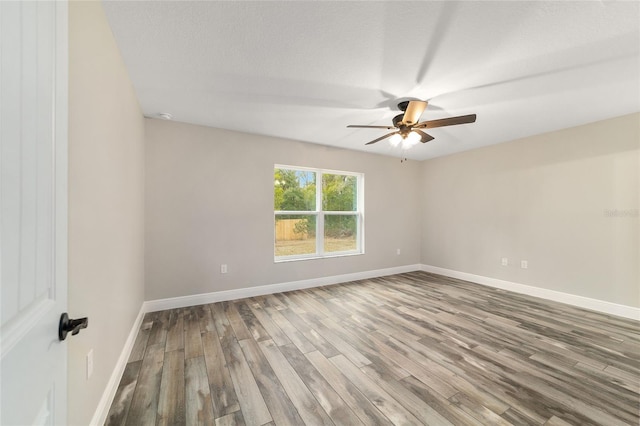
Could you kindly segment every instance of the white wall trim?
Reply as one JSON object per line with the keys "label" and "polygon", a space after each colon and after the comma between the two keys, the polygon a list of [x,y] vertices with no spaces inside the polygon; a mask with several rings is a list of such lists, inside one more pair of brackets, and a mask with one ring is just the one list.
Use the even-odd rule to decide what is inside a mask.
{"label": "white wall trim", "polygon": [[125,343],[119,358],[114,368],[90,423],[90,425],[100,426],[104,425],[110,408],[114,398],[135,341],[139,329],[140,329],[145,314],[143,302]]}
{"label": "white wall trim", "polygon": [[607,314],[640,321],[640,308],[617,304],[600,300],[538,287],[492,278],[454,270],[423,264],[421,270],[427,272],[438,274],[471,282],[487,286],[515,292],[571,305],[578,307],[592,310]]}
{"label": "white wall trim", "polygon": [[384,276],[421,270],[422,265],[418,264],[408,265],[339,275],[273,284],[258,286],[193,295],[147,301],[144,302],[143,306],[144,312],[150,312],[219,302],[276,293],[316,287]]}

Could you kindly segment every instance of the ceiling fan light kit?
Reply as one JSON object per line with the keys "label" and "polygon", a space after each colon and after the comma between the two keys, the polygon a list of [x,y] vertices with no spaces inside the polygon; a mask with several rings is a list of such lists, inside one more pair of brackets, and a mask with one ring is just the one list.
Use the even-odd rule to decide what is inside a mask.
{"label": "ceiling fan light kit", "polygon": [[403,140],[403,148],[407,149],[415,145],[419,142],[420,142],[421,138],[419,134],[415,132],[410,132]]}
{"label": "ceiling fan light kit", "polygon": [[366,143],[366,145],[373,144],[385,139],[389,138],[390,143],[394,148],[402,143],[402,149],[408,149],[415,145],[419,142],[426,143],[434,139],[434,137],[421,130],[440,127],[463,124],[472,123],[476,121],[476,114],[467,115],[434,120],[419,122],[421,116],[427,106],[427,101],[415,100],[399,102],[398,107],[403,113],[395,116],[392,121],[393,126],[351,125],[346,126],[349,128],[368,128],[396,130],[392,132]]}

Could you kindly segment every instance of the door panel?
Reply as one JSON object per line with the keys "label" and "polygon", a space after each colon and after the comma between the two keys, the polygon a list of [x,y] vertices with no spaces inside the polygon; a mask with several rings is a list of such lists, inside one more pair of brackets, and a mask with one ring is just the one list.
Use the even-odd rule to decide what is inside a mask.
{"label": "door panel", "polygon": [[0,2],[0,135],[1,139],[0,158],[0,270],[1,284],[0,327],[1,376],[0,381],[0,424],[5,425],[44,424],[64,424],[66,420],[66,345],[58,340],[58,321],[61,313],[66,311],[67,261],[67,50],[67,5],[63,2]]}

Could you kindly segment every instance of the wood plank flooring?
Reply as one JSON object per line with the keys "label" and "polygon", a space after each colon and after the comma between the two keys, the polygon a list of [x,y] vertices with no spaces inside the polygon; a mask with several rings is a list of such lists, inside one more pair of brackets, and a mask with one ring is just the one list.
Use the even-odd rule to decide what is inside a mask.
{"label": "wood plank flooring", "polygon": [[640,323],[423,272],[416,272],[311,289],[151,313],[145,317],[108,416],[107,425],[372,425],[638,425],[640,421]]}

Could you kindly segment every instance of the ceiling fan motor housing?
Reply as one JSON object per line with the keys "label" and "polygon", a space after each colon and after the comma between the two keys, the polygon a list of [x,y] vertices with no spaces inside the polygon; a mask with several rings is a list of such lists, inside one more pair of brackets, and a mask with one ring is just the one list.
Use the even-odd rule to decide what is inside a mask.
{"label": "ceiling fan motor housing", "polygon": [[399,110],[405,112],[409,104],[410,101],[408,100],[406,101],[405,101],[398,103],[398,108]]}

